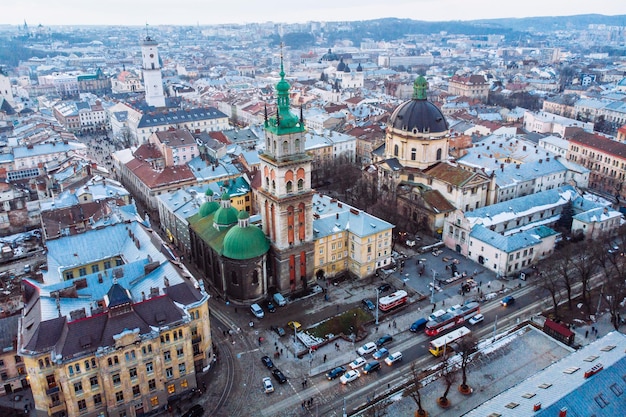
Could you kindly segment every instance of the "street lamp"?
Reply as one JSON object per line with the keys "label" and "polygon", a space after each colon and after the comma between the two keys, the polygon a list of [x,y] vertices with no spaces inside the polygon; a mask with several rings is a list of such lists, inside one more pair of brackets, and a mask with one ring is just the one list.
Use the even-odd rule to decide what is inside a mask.
{"label": "street lamp", "polygon": [[379,324],[379,311],[378,307],[379,303],[379,290],[380,289],[376,288],[376,296],[375,315],[375,323],[377,327]]}
{"label": "street lamp", "polygon": [[436,276],[437,272],[433,269],[432,268],[433,278],[433,279],[431,287],[431,303],[435,304],[434,298],[435,284]]}

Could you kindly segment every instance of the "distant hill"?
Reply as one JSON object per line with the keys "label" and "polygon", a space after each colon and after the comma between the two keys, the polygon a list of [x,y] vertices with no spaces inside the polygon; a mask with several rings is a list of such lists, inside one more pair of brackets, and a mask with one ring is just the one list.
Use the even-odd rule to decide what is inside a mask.
{"label": "distant hill", "polygon": [[598,14],[586,14],[582,15],[543,17],[508,18],[477,20],[471,22],[478,25],[485,24],[496,27],[500,27],[517,31],[539,30],[543,32],[559,30],[578,29],[586,28],[590,24],[604,24],[608,26],[626,26],[626,15],[609,16]]}

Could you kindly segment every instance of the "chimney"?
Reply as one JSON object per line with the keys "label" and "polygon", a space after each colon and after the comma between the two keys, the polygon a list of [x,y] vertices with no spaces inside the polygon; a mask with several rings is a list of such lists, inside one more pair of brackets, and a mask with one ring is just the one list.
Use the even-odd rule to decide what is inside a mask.
{"label": "chimney", "polygon": [[566,417],[567,415],[567,409],[568,408],[564,407],[559,410],[559,417]]}

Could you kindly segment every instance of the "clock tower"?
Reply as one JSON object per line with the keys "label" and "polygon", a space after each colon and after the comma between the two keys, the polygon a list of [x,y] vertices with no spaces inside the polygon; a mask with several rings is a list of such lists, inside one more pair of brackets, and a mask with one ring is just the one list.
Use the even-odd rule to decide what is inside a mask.
{"label": "clock tower", "polygon": [[292,292],[308,286],[307,277],[313,277],[313,225],[311,175],[311,158],[305,151],[305,126],[301,109],[299,117],[291,112],[289,99],[290,85],[285,79],[282,53],[281,52],[280,81],[276,84],[277,106],[275,115],[268,117],[266,107],[265,124],[265,152],[260,156],[262,181],[258,194],[259,207],[263,220],[263,229],[271,242],[269,265],[270,281],[269,285],[281,292]]}
{"label": "clock tower", "polygon": [[145,91],[145,98],[148,105],[156,107],[165,107],[165,98],[162,80],[161,67],[158,51],[158,43],[147,34],[141,45],[142,57],[142,68]]}

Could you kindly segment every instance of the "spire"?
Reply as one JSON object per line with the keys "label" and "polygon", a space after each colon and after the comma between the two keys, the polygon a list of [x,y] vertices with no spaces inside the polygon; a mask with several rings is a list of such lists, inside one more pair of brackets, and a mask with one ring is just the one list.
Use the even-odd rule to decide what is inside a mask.
{"label": "spire", "polygon": [[300,109],[300,124],[303,125],[304,125],[303,111],[303,107],[301,104]]}
{"label": "spire", "polygon": [[268,116],[267,105],[265,102],[264,109],[264,123],[266,127],[268,124]]}

